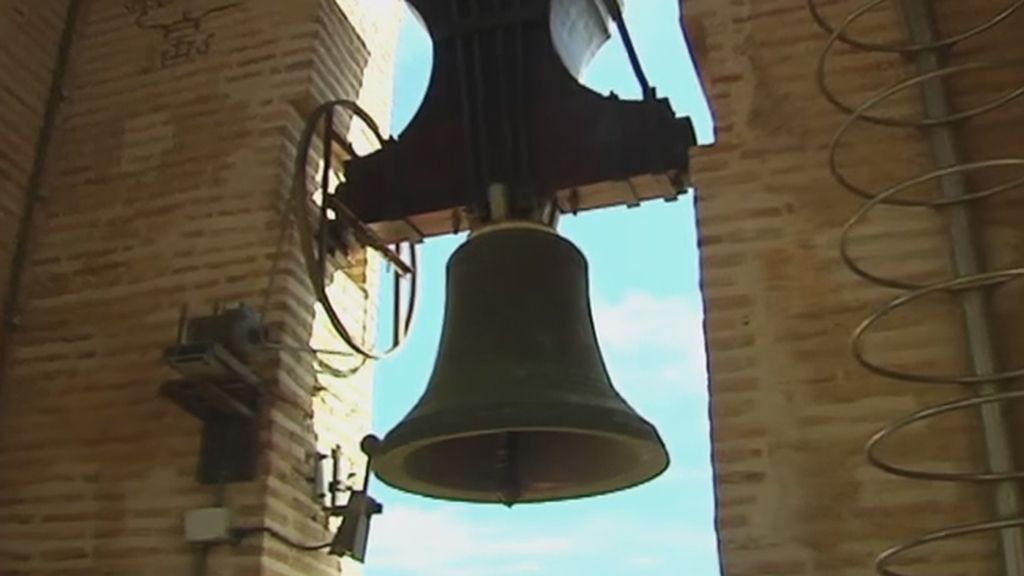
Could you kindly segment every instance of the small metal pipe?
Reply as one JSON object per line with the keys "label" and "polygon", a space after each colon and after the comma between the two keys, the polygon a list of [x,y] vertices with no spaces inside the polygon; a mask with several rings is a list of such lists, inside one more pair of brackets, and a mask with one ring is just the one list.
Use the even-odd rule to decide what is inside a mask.
{"label": "small metal pipe", "polygon": [[17,326],[21,287],[27,255],[32,223],[41,194],[42,184],[57,115],[63,98],[64,82],[73,44],[74,35],[82,5],[81,0],[71,0],[68,4],[56,60],[51,79],[50,88],[43,119],[37,137],[34,158],[26,188],[25,204],[18,226],[14,251],[11,262],[8,288],[3,309],[3,319],[6,329],[14,330]]}
{"label": "small metal pipe", "polygon": [[205,544],[196,544],[193,556],[193,562],[191,572],[191,576],[206,576],[207,573],[209,549],[209,545]]}
{"label": "small metal pipe", "polygon": [[490,221],[497,222],[507,220],[513,216],[513,210],[511,194],[511,190],[505,184],[497,183],[491,183],[487,189],[487,199],[490,212],[488,216]]}
{"label": "small metal pipe", "polygon": [[648,80],[644,71],[622,11],[619,0],[605,0],[605,5],[611,14],[614,23],[620,36],[632,69],[640,87],[643,99],[650,99],[654,97],[654,92]]}
{"label": "small metal pipe", "polygon": [[[392,339],[392,343],[396,345],[402,341],[404,337],[403,330],[404,325],[403,318],[403,308],[402,304],[403,296],[402,284],[403,280],[402,275],[396,270],[393,277]],[[401,245],[396,245],[395,249],[401,256]]]}
{"label": "small metal pipe", "polygon": [[[962,309],[970,361],[975,374],[981,376],[996,374],[999,370],[993,342],[994,329],[991,322],[987,295],[983,288],[964,292],[960,301]],[[977,275],[985,271],[971,211],[967,204],[955,204],[948,208],[951,257],[954,273],[957,277]],[[985,442],[986,459],[991,472],[1003,473],[1015,470],[1010,427],[1001,402],[989,402],[981,405],[980,409]],[[922,45],[933,45],[939,37],[934,10],[927,0],[901,0],[908,31],[913,42]],[[958,165],[961,159],[955,127],[947,123],[926,128],[938,169]],[[1019,525],[1001,530],[1000,539],[1003,573],[1007,576],[1024,576],[1024,531]],[[944,78],[934,77],[921,83],[925,112],[928,118],[946,118],[952,114],[952,106]],[[1021,517],[1024,512],[1016,482],[1004,481],[995,484],[995,509],[1001,520]],[[960,171],[941,177],[940,190],[943,198],[961,198],[969,193],[966,175]],[[928,74],[943,68],[942,57],[938,50],[920,50],[913,55],[919,73]],[[991,382],[972,387],[980,397],[1002,392],[1003,384]]]}

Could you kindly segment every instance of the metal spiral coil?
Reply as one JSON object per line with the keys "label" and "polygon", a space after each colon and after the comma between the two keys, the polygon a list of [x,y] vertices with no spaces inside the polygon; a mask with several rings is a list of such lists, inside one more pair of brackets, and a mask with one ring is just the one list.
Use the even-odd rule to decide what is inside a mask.
{"label": "metal spiral coil", "polygon": [[[987,374],[924,374],[890,367],[872,360],[865,351],[864,338],[879,321],[896,311],[927,296],[946,293],[956,298],[1024,278],[1024,268],[1011,268],[960,275],[956,272],[947,279],[922,283],[882,275],[866,269],[850,253],[851,233],[880,205],[927,208],[939,211],[960,207],[1024,187],[1024,177],[979,190],[968,190],[956,197],[908,198],[904,193],[920,186],[991,169],[1024,168],[1024,158],[1001,158],[970,162],[959,161],[906,179],[881,190],[870,190],[858,185],[842,171],[837,160],[839,146],[858,123],[889,127],[928,130],[956,125],[1003,108],[1024,95],[1024,84],[970,109],[914,118],[880,113],[879,106],[907,90],[924,89],[927,82],[944,81],[954,75],[981,70],[1021,68],[1021,62],[974,62],[951,65],[944,63],[905,78],[882,89],[857,106],[844,101],[830,86],[826,68],[834,49],[841,44],[864,51],[914,57],[927,53],[946,55],[963,42],[984,34],[1024,9],[1024,0],[1012,0],[997,14],[970,29],[953,35],[903,43],[872,42],[850,36],[850,27],[887,0],[866,0],[835,27],[820,12],[817,0],[806,0],[813,20],[830,36],[817,64],[817,84],[827,100],[848,116],[829,145],[828,164],[830,173],[843,188],[867,200],[842,229],[840,245],[841,260],[856,275],[875,284],[904,291],[900,295],[867,317],[853,332],[851,342],[854,359],[870,372],[888,378],[912,383],[965,385],[974,388],[975,395],[921,409],[886,425],[866,443],[866,457],[872,465],[888,473],[911,479],[949,482],[1003,484],[1002,489],[1016,491],[1006,483],[1024,479],[1024,470],[946,471],[912,467],[887,461],[879,453],[879,448],[895,434],[911,426],[948,413],[970,409],[988,409],[1007,402],[1024,400],[1024,391],[1000,387],[1024,375],[1024,368],[1001,369]],[[1001,533],[1007,576],[1020,574],[1024,561],[1005,560],[1007,541],[1023,535],[1024,518],[1019,507],[1006,517],[936,530],[882,552],[875,561],[876,572],[884,576],[910,576],[892,567],[905,553],[929,544],[982,533]],[[1018,559],[1024,547],[1016,546]]]}

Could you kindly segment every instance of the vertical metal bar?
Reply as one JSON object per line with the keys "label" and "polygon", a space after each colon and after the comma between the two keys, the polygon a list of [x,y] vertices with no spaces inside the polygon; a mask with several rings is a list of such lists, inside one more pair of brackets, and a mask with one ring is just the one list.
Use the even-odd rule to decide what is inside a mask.
{"label": "vertical metal bar", "polygon": [[328,236],[327,226],[328,220],[328,197],[330,193],[330,183],[332,172],[332,162],[334,135],[334,107],[330,107],[325,115],[322,148],[322,170],[320,188],[321,201],[320,210],[319,228],[318,232],[319,272],[321,278],[326,278],[327,270]]}
{"label": "vertical metal bar", "polygon": [[[500,163],[500,167],[504,172],[504,179],[514,191],[518,191],[520,175],[516,175],[515,147],[513,138],[515,117],[515,108],[517,104],[516,95],[509,92],[508,72],[513,68],[509,64],[505,47],[507,30],[503,27],[498,27],[495,31],[496,60],[500,65],[494,72],[497,78],[497,88],[495,96],[498,103],[497,106],[501,124],[504,157]],[[516,25],[508,25],[514,34]]]}
{"label": "vertical metal bar", "polygon": [[[400,270],[395,268],[393,274],[393,324],[392,343],[397,346],[403,341],[403,332],[402,328],[403,324],[402,295],[402,275]],[[396,254],[401,255],[401,244],[397,244],[395,247]]]}
{"label": "vertical metal bar", "polygon": [[341,473],[340,463],[341,459],[341,450],[340,446],[336,445],[331,449],[332,471],[332,477],[328,488],[330,495],[330,508],[333,510],[340,506],[338,495],[341,489],[341,483],[340,479]]}
{"label": "vertical metal bar", "polygon": [[[511,99],[516,102],[515,109],[518,127],[515,131],[518,162],[518,173],[521,181],[515,184],[523,186],[531,180],[531,173],[530,152],[527,142],[527,127],[530,120],[523,102],[527,80],[525,63],[527,59],[524,37],[527,33],[527,26],[521,23],[516,23],[514,30],[514,50],[515,56],[514,89]],[[513,9],[517,12],[522,9],[521,0],[514,0]]]}
{"label": "vertical metal bar", "polygon": [[[962,293],[961,300],[970,360],[974,374],[983,376],[997,373],[999,369],[993,346],[993,327],[990,320],[987,295],[983,288]],[[971,276],[985,271],[970,208],[965,203],[948,207],[952,265],[956,276]],[[1001,403],[986,403],[980,407],[985,443],[986,460],[992,472],[1014,471],[1010,426]],[[913,43],[928,45],[939,39],[934,10],[929,0],[902,0],[908,31]],[[954,126],[946,123],[927,128],[937,168],[956,166],[961,160]],[[1000,539],[1003,573],[1007,576],[1024,576],[1024,529],[1011,528],[1000,531]],[[946,84],[942,77],[924,81],[922,88],[925,111],[929,118],[949,117],[953,111]],[[995,484],[995,509],[1001,520],[1021,516],[1023,510],[1016,482],[1008,481]],[[965,174],[959,173],[943,177],[940,182],[940,191],[944,198],[959,198],[969,193]],[[915,53],[915,64],[920,73],[929,73],[943,68],[943,57],[938,50],[925,50]],[[1000,383],[987,383],[974,387],[977,395],[991,395],[999,392],[1002,387]]]}
{"label": "vertical metal bar", "polygon": [[[475,200],[482,201],[486,207],[486,186],[492,183],[493,179],[490,163],[490,137],[488,131],[488,125],[491,121],[487,105],[487,84],[485,80],[485,72],[483,68],[484,55],[481,40],[482,32],[475,30],[471,33],[472,39],[473,75],[475,102],[477,113],[477,125],[479,144],[476,156],[478,157],[483,179],[482,184],[484,188],[478,191],[479,197]],[[478,19],[481,13],[479,3],[474,1],[470,3],[470,19]]]}
{"label": "vertical metal bar", "polygon": [[[468,83],[469,73],[465,46],[462,37],[457,35],[443,41],[452,43],[456,52],[457,70],[457,75],[460,91],[464,133],[463,135],[467,152],[471,151],[484,145],[475,141],[472,129],[473,122],[471,98],[471,92]],[[469,191],[484,187],[482,175],[479,164],[474,155],[470,154],[473,158],[473,165],[470,169],[465,171],[470,184]],[[459,0],[450,0],[452,19],[460,24],[464,18]],[[471,207],[478,205],[478,198],[472,197],[463,198],[463,205]]]}

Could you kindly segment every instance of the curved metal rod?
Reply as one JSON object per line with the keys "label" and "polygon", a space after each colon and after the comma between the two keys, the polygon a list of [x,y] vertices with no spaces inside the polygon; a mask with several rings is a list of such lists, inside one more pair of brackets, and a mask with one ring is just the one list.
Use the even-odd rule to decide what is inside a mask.
{"label": "curved metal rod", "polygon": [[980,522],[933,531],[909,542],[885,551],[876,558],[875,565],[878,573],[884,576],[914,576],[913,574],[892,569],[888,566],[902,554],[929,544],[963,536],[986,532],[992,532],[1011,528],[1024,526],[1024,517]]}
{"label": "curved metal rod", "polygon": [[992,472],[946,472],[907,467],[890,464],[878,455],[880,448],[892,435],[905,428],[944,414],[992,403],[1000,403],[1024,398],[1024,389],[983,396],[974,396],[944,403],[919,410],[889,424],[874,435],[865,446],[865,452],[869,461],[878,468],[895,475],[914,479],[938,481],[971,482],[989,482],[1024,479],[1024,470],[1000,473]]}
{"label": "curved metal rod", "polygon": [[[846,118],[829,144],[828,155],[828,164],[829,172],[838,183],[851,192],[865,198],[871,199],[874,194],[851,181],[838,166],[838,149],[852,127],[860,120],[878,125],[913,127],[919,128],[964,121],[1002,107],[1014,100],[1024,95],[1024,84],[1000,98],[967,111],[946,117],[924,122],[887,119],[892,121],[879,121],[880,117],[872,116],[866,113],[899,92],[933,79],[947,76],[966,69],[994,69],[1011,66],[1011,63],[998,63],[968,64],[943,69],[935,73],[920,75],[900,82],[878,92],[858,107],[849,111],[850,115]],[[888,203],[893,205],[918,206],[923,204],[912,200],[892,198]],[[835,105],[845,110],[843,103],[834,102]]]}
{"label": "curved metal rod", "polygon": [[1009,2],[1003,10],[980,24],[963,32],[929,43],[903,43],[895,42],[887,43],[859,40],[848,35],[846,31],[853,23],[875,8],[890,0],[874,0],[856,10],[846,17],[838,30],[825,19],[818,8],[816,0],[806,0],[808,8],[813,18],[820,28],[828,34],[836,36],[836,40],[849,46],[872,52],[879,52],[899,54],[907,54],[951,48],[957,44],[988,31],[1009,18],[1020,9],[1024,7],[1024,0],[1016,0]]}
{"label": "curved metal rod", "polygon": [[1009,167],[1024,167],[1024,159],[1011,158],[973,162],[931,171],[895,185],[875,195],[868,194],[869,200],[845,224],[840,235],[840,256],[845,265],[857,275],[867,280],[887,287],[912,290],[926,288],[928,284],[915,283],[886,277],[870,272],[855,260],[850,253],[850,244],[853,230],[879,205],[893,205],[936,208],[982,200],[999,194],[1024,187],[1024,177],[955,198],[913,199],[905,200],[896,198],[899,194],[922,184],[952,175],[967,173],[986,168]]}
{"label": "curved metal rod", "polygon": [[873,313],[856,328],[851,338],[851,346],[854,357],[860,365],[876,374],[894,379],[917,383],[973,385],[985,383],[1006,381],[1024,376],[1024,367],[1008,370],[993,374],[968,376],[960,375],[927,375],[893,369],[875,363],[867,359],[864,349],[863,337],[874,325],[894,311],[925,296],[938,293],[953,293],[999,285],[1024,278],[1024,267],[1019,267],[957,278],[932,284],[926,287],[903,294]]}
{"label": "curved metal rod", "polygon": [[[921,374],[879,364],[866,355],[864,340],[876,323],[901,308],[934,294],[955,295],[970,318],[987,289],[1024,278],[1024,266],[985,273],[964,252],[965,209],[969,204],[1024,187],[1024,176],[1010,174],[1004,182],[973,191],[963,187],[968,175],[982,170],[1024,167],[1024,158],[1003,158],[963,163],[950,143],[953,126],[1010,105],[1024,95],[1024,82],[968,110],[956,111],[949,106],[943,85],[948,78],[976,71],[1023,67],[1020,62],[978,62],[946,66],[942,53],[1003,23],[1024,7],[1024,0],[1009,0],[1001,11],[963,32],[943,38],[936,32],[930,7],[921,0],[904,0],[902,4],[907,13],[910,42],[873,42],[852,36],[850,28],[887,0],[864,0],[835,27],[824,18],[815,0],[805,0],[813,19],[829,36],[816,64],[815,80],[826,101],[847,115],[828,147],[828,171],[839,185],[867,201],[842,228],[839,244],[841,260],[856,275],[876,285],[908,291],[871,314],[852,332],[850,345],[857,363],[873,374],[906,382],[971,386],[975,395],[923,408],[890,423],[877,432],[864,446],[868,461],[878,469],[900,477],[936,481],[991,484],[998,510],[1005,518],[934,531],[883,552],[876,560],[875,569],[881,576],[911,576],[891,566],[905,553],[934,542],[984,532],[999,532],[1006,573],[1022,574],[1018,527],[1024,526],[1017,502],[1013,482],[1024,478],[1024,472],[1005,462],[1005,443],[992,448],[988,431],[1005,425],[999,409],[1004,403],[1024,399],[1024,390],[1004,390],[998,385],[1024,375],[1024,368],[1000,369],[980,355],[978,374]],[[950,218],[954,244],[954,278],[925,282],[886,277],[868,270],[849,253],[854,230],[880,205],[929,208]],[[887,440],[911,426],[956,411],[974,408],[981,412],[987,443],[988,471],[955,471],[930,469],[886,461],[879,452]],[[839,167],[838,154],[855,123],[896,128],[925,129],[935,151],[937,168],[876,191],[857,184]],[[842,100],[830,86],[827,69],[836,48],[840,44],[871,52],[913,57],[918,72],[878,90],[857,107]],[[912,88],[920,88],[924,98],[923,117],[880,112],[881,105]],[[941,184],[941,197],[907,194],[914,188],[934,182]],[[988,328],[967,322],[969,338]],[[983,342],[985,333],[972,342]]]}
{"label": "curved metal rod", "polygon": [[[827,79],[827,63],[832,51],[840,42],[840,38],[850,25],[883,0],[874,0],[849,15],[839,27],[832,32],[818,60],[816,68],[816,81],[821,92],[831,104],[849,115],[856,115],[855,108],[839,99],[829,86]],[[891,126],[923,127],[943,124],[979,114],[972,110],[945,118],[933,118],[913,120],[906,120],[861,114],[861,118],[874,124]],[[934,78],[946,76],[985,65],[976,63],[959,66],[947,67],[928,74],[920,74],[911,79],[909,85],[903,86],[906,81],[899,83],[892,94]],[[999,100],[1011,100],[1017,96],[1015,91]],[[978,107],[998,108],[1005,102]],[[1014,6],[1006,18],[1018,10],[1021,6]],[[978,34],[989,28],[983,28],[973,33]],[[1016,63],[1014,67],[1019,68],[1021,63]],[[816,7],[812,0],[811,6]],[[991,25],[998,24],[999,20]]]}
{"label": "curved metal rod", "polygon": [[916,128],[925,128],[962,122],[1000,108],[1024,95],[1024,83],[994,99],[965,110],[944,116],[915,118],[875,115],[866,113],[881,103],[895,95],[908,89],[921,86],[927,82],[944,78],[968,71],[1011,69],[1018,70],[1024,67],[1024,61],[975,62],[943,67],[935,71],[914,75],[889,86],[877,92],[857,108],[847,104],[836,98],[827,84],[819,60],[819,88],[833,105],[849,115],[833,140],[838,142],[854,123],[861,121],[882,126]]}

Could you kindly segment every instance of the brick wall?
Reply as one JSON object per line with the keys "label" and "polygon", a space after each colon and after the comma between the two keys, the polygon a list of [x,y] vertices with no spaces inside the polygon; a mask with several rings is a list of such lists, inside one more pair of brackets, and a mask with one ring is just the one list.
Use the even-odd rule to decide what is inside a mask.
{"label": "brick wall", "polygon": [[[694,157],[709,360],[718,525],[724,572],[730,575],[866,574],[877,553],[933,529],[992,517],[990,488],[905,480],[885,474],[868,465],[862,452],[865,441],[885,424],[920,407],[964,395],[958,387],[905,384],[871,375],[853,361],[847,339],[863,318],[901,292],[873,285],[849,272],[839,260],[838,241],[842,226],[864,202],[836,184],[827,171],[827,147],[844,117],[824,100],[815,83],[814,69],[827,35],[816,27],[803,0],[685,0],[683,21],[717,120],[717,143]],[[875,272],[910,279],[936,279],[950,274],[944,217],[926,209],[882,208],[857,231],[850,248],[860,262]],[[884,323],[867,342],[873,358],[887,364],[931,373],[967,371],[959,310],[951,298],[937,297],[923,300]],[[840,148],[839,165],[857,182],[875,191],[933,167],[927,139],[917,130],[857,126]],[[975,414],[959,414],[910,430],[892,444],[891,461],[926,467],[981,468],[981,431]],[[829,66],[831,84],[846,101],[857,103],[910,69],[907,59],[838,48]],[[1019,103],[961,127],[966,158],[1023,157]],[[1019,190],[979,207],[991,265],[1021,266]],[[924,574],[923,562],[946,573],[996,573],[991,538],[976,538],[927,549],[906,567]],[[1019,69],[961,74],[952,83],[960,110],[1020,86]],[[1021,56],[1020,42],[1013,39],[1024,18],[1020,13],[984,37],[957,48],[956,62]],[[996,293],[1000,351],[1013,367],[1021,313],[1019,288],[1009,287]],[[1005,2],[938,2],[945,31],[963,30],[1005,7]],[[858,36],[878,40],[902,38],[902,23],[893,3],[884,3],[853,29]],[[911,92],[885,105],[886,113],[920,113],[919,94]],[[972,175],[973,189],[1019,177],[1020,168]],[[858,1],[819,2],[831,23],[839,22]]]}
{"label": "brick wall", "polygon": [[[22,327],[12,335],[0,383],[0,574],[185,574],[196,556],[182,538],[182,512],[215,502],[214,489],[195,483],[200,423],[157,394],[160,384],[174,375],[161,362],[162,350],[174,341],[179,307],[187,303],[195,314],[209,312],[215,303],[261,303],[276,249],[284,200],[302,117],[314,102],[330,97],[358,98],[378,118],[387,119],[391,95],[391,66],[398,25],[395,2],[376,2],[368,14],[349,2],[343,14],[331,0],[246,0],[226,10],[206,12],[226,4],[208,0],[174,0],[158,3],[88,0],[83,5],[44,185],[45,196],[33,225],[21,307]],[[225,499],[243,525],[270,525],[300,541],[321,542],[331,533],[305,482],[314,449],[338,444],[358,462],[356,442],[368,428],[372,366],[362,366],[350,377],[327,376],[310,353],[268,353],[260,363],[268,400],[261,418],[261,457],[256,482],[228,486]],[[293,238],[288,238],[268,309],[274,337],[294,346],[335,347],[303,277]],[[253,538],[236,548],[214,548],[209,559],[210,574],[337,574],[339,562],[323,554],[292,551],[270,538]],[[48,80],[44,71],[59,29],[59,15],[38,7],[64,4],[45,2],[23,10],[34,27],[51,32],[30,35],[40,43],[40,63],[25,70],[25,111],[0,106],[0,123],[24,122],[25,141],[33,136],[29,112],[38,116]],[[339,310],[355,333],[373,341],[377,264],[370,256],[356,270],[338,270],[330,286]],[[5,156],[3,202],[16,214],[20,189],[7,181],[21,178],[31,153],[18,151],[13,172]],[[32,42],[10,41],[4,27],[3,55],[37,52]],[[186,11],[206,16],[179,29],[169,27]],[[355,368],[352,358],[323,358],[340,370]],[[9,251],[5,211],[3,251]]]}

